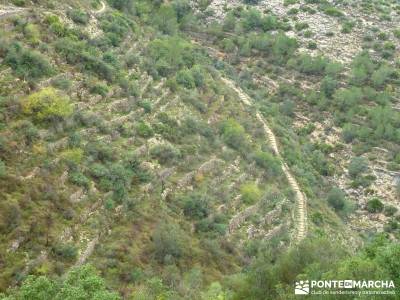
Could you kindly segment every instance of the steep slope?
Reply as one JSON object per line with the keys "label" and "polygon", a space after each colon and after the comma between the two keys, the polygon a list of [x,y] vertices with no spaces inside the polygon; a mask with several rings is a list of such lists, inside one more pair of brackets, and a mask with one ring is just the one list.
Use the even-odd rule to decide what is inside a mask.
{"label": "steep slope", "polygon": [[[43,293],[54,299],[74,299],[69,293],[77,292],[82,299],[200,299],[289,299],[293,297],[293,283],[298,280],[348,278],[356,280],[368,273],[372,279],[393,278],[399,287],[397,265],[400,232],[399,199],[400,143],[398,43],[395,26],[400,8],[392,1],[351,1],[351,5],[326,1],[254,1],[255,5],[246,5],[241,1],[68,0],[60,2],[45,0],[1,1],[0,12],[0,290],[0,299],[41,299]],[[372,23],[368,31],[360,25]]]}
{"label": "steep slope", "polygon": [[[299,186],[296,180],[291,173],[288,166],[284,161],[279,151],[278,146],[275,135],[269,127],[264,119],[258,111],[256,114],[257,118],[262,125],[267,138],[270,145],[273,150],[275,155],[282,161],[282,168],[288,182],[291,187],[294,191],[297,205],[297,211],[296,213],[297,217],[295,225],[296,229],[295,241],[299,242],[304,239],[307,234],[307,206],[306,199],[304,195],[301,191]],[[239,97],[246,105],[251,106],[252,104],[251,100],[248,95],[247,95],[230,80],[223,77],[223,81],[239,95]]]}

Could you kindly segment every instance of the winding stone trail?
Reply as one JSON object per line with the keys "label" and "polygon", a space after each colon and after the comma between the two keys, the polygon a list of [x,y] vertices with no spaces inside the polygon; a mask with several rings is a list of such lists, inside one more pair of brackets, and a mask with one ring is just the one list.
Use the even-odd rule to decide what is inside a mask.
{"label": "winding stone trail", "polygon": [[[305,196],[302,192],[300,188],[298,183],[295,178],[292,174],[287,164],[283,162],[283,158],[280,153],[277,140],[274,134],[261,114],[257,112],[256,116],[263,126],[264,131],[267,137],[269,143],[274,153],[282,162],[282,169],[288,182],[295,194],[296,203],[297,209],[295,225],[296,229],[296,233],[295,238],[296,242],[301,241],[307,234],[307,201]],[[225,78],[221,78],[223,82],[237,93],[241,101],[248,106],[252,106],[252,102],[249,96],[242,91],[234,82],[230,80]]]}
{"label": "winding stone trail", "polygon": [[103,13],[106,9],[106,5],[105,5],[104,1],[101,1],[101,8],[99,10],[95,11],[95,14],[99,14]]}

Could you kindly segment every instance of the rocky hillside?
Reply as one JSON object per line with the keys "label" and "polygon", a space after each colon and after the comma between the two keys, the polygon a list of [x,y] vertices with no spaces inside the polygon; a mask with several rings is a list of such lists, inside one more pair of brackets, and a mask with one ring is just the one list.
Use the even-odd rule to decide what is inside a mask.
{"label": "rocky hillside", "polygon": [[[398,243],[400,232],[400,117],[399,72],[400,6],[394,1],[260,1],[195,1],[67,0],[62,2],[47,0],[2,0],[0,7],[0,299],[289,299],[294,281],[303,274],[322,277],[349,276],[354,268],[362,275],[365,267],[358,262],[367,261],[377,271],[370,276],[398,279],[398,269],[392,268],[400,254]],[[319,256],[323,248],[330,257]]]}

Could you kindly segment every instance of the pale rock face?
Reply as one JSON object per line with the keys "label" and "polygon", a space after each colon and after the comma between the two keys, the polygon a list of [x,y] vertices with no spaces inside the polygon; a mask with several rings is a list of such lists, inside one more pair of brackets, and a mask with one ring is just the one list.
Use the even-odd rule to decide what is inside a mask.
{"label": "pale rock face", "polygon": [[[305,29],[313,32],[313,36],[309,38],[304,37],[302,33],[304,30],[299,32],[295,31],[290,31],[286,33],[289,36],[297,38],[302,45],[298,51],[308,53],[312,55],[322,54],[330,58],[348,64],[362,49],[363,37],[370,29],[374,27],[386,32],[391,32],[393,28],[397,27],[400,21],[400,17],[393,10],[391,14],[392,21],[380,20],[376,14],[367,14],[361,11],[357,6],[353,7],[353,3],[361,4],[361,1],[349,1],[345,7],[341,7],[340,4],[335,4],[342,12],[347,20],[354,22],[356,24],[350,33],[341,33],[343,22],[337,17],[329,16],[318,10],[316,5],[308,4],[308,6],[314,8],[316,12],[313,15],[298,8],[305,3],[303,1],[299,4],[284,6],[284,0],[262,0],[256,5],[251,6],[263,13],[270,12],[279,17],[289,19],[289,23],[293,29],[296,22],[307,23],[309,27]],[[221,22],[224,18],[229,10],[238,7],[243,6],[243,1],[237,0],[212,0],[207,10],[213,13],[209,18],[210,22],[214,21]],[[318,51],[313,51],[307,49],[307,43],[312,40],[316,41],[318,46]],[[287,13],[293,8],[298,9],[298,13],[295,15],[297,20],[293,20],[291,15]]]}

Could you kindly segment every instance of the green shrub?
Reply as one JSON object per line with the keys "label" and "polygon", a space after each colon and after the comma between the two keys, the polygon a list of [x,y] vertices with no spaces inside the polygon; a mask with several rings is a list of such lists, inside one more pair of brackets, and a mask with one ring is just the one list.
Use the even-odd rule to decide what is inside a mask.
{"label": "green shrub", "polygon": [[306,23],[297,23],[295,24],[295,28],[297,31],[301,31],[307,28],[309,28],[309,25]]}
{"label": "green shrub", "polygon": [[308,49],[313,50],[317,49],[318,46],[316,42],[312,41],[310,41],[309,43],[308,41],[307,47]]}
{"label": "green shrub", "polygon": [[357,106],[361,101],[363,97],[363,94],[361,89],[357,87],[352,87],[348,89],[340,89],[336,90],[333,96],[333,97],[336,101],[336,103],[341,111],[346,111]]}
{"label": "green shrub", "polygon": [[71,38],[61,38],[55,43],[55,47],[59,54],[65,58],[68,64],[77,65],[84,71],[88,72],[92,72],[96,74],[101,78],[111,82],[115,81],[119,74],[119,71],[112,65],[104,61],[100,54],[98,50],[90,46],[82,41],[77,41]]}
{"label": "green shrub", "polygon": [[78,148],[72,148],[74,149],[69,149],[62,152],[60,156],[64,160],[68,163],[72,163],[75,165],[79,165],[82,161],[84,152],[82,149]]}
{"label": "green shrub", "polygon": [[206,76],[205,71],[202,66],[198,65],[195,65],[191,70],[191,71],[196,87],[203,87],[205,84]]}
{"label": "green shrub", "polygon": [[156,68],[158,73],[162,76],[167,77],[177,71],[185,67],[190,68],[194,65],[195,57],[193,52],[192,45],[186,41],[178,37],[165,37],[167,38],[157,39],[153,41],[149,44],[149,56],[153,62],[149,63]]}
{"label": "green shrub", "polygon": [[79,186],[88,188],[90,183],[90,180],[82,173],[78,171],[73,171],[69,173],[69,180],[71,183],[76,185]]}
{"label": "green shrub", "polygon": [[135,11],[135,7],[134,5],[135,1],[133,0],[108,0],[111,6],[119,10],[126,12],[132,13]]}
{"label": "green shrub", "polygon": [[324,176],[329,176],[333,175],[334,171],[334,167],[333,166],[328,160],[326,156],[326,151],[325,153],[317,149],[312,152],[311,158],[311,162],[313,166],[319,173],[320,174]]}
{"label": "green shrub", "polygon": [[27,24],[24,28],[24,34],[30,43],[35,45],[39,43],[40,39],[40,32],[38,26],[34,24]]}
{"label": "green shrub", "polygon": [[33,80],[38,79],[49,76],[54,72],[50,64],[46,58],[38,52],[28,49],[24,49],[19,43],[15,43],[8,47],[7,53],[3,62],[12,68],[16,75],[27,80]]}
{"label": "green shrub", "polygon": [[343,12],[336,8],[337,7],[330,6],[326,6],[328,7],[324,8],[324,13],[330,16],[339,17],[343,16]]}
{"label": "green shrub", "polygon": [[171,145],[167,144],[162,144],[151,148],[150,153],[152,157],[157,159],[161,164],[168,164],[166,163],[173,164],[181,155],[180,151]]}
{"label": "green shrub", "polygon": [[154,251],[156,259],[160,262],[163,262],[170,259],[177,259],[181,258],[186,254],[188,246],[187,245],[186,235],[184,231],[176,224],[172,223],[161,223],[155,230],[153,235]]}
{"label": "green shrub", "polygon": [[74,22],[78,24],[85,25],[89,22],[89,15],[85,12],[79,9],[75,9],[68,11],[68,15]]}
{"label": "green shrub", "polygon": [[248,142],[246,134],[244,129],[236,120],[232,119],[228,119],[227,121],[223,122],[222,127],[222,133],[224,141],[230,146],[235,149],[239,150],[243,149],[247,146]]}
{"label": "green shrub", "polygon": [[183,95],[183,99],[182,100],[186,103],[191,105],[201,113],[206,113],[207,109],[207,107],[205,103],[202,100],[200,96],[200,95],[195,92],[190,92],[192,93],[187,93]]}
{"label": "green shrub", "polygon": [[325,68],[325,74],[333,78],[337,78],[343,70],[343,65],[337,62],[328,62]]}
{"label": "green shrub", "polygon": [[153,136],[154,134],[154,132],[150,125],[147,124],[143,122],[139,122],[139,123],[136,127],[136,131],[138,135],[145,138],[149,138]]}
{"label": "green shrub", "polygon": [[323,74],[328,63],[328,60],[322,56],[314,57],[311,56],[306,54],[303,54],[298,57],[294,59],[292,59],[288,61],[288,65],[303,73],[311,75],[321,75]]}
{"label": "green shrub", "polygon": [[91,142],[87,143],[85,151],[88,156],[92,156],[89,158],[94,161],[97,160],[104,162],[108,162],[116,160],[115,159],[115,153],[111,147],[103,142],[99,141],[101,142]]}
{"label": "green shrub", "polygon": [[156,15],[155,14],[154,22],[155,24],[162,33],[172,35],[176,33],[178,29],[178,23],[176,11],[174,9],[171,5],[161,5]]}
{"label": "green shrub", "polygon": [[97,83],[90,87],[90,93],[100,95],[103,97],[107,96],[109,89],[107,85],[102,83]]}
{"label": "green shrub", "polygon": [[242,185],[240,190],[243,202],[247,204],[253,204],[257,202],[261,199],[262,193],[256,184],[252,183],[248,183],[243,185]]}
{"label": "green shrub", "polygon": [[58,89],[65,90],[65,91],[70,89],[72,85],[72,81],[66,77],[62,76],[58,77],[57,77],[53,79],[52,78],[51,85]]}
{"label": "green shrub", "polygon": [[394,206],[390,205],[386,205],[388,206],[385,206],[384,210],[384,214],[387,216],[392,216],[399,210]]}
{"label": "green shrub", "polygon": [[183,203],[183,211],[185,215],[186,216],[191,218],[192,219],[202,219],[208,216],[209,212],[209,205],[208,201],[209,201],[206,196],[199,193],[194,193],[196,194],[191,194],[185,197],[181,200]]}
{"label": "green shrub", "polygon": [[324,219],[322,214],[320,212],[316,212],[312,214],[311,217],[312,222],[318,226],[323,224],[324,223]]}
{"label": "green shrub", "polygon": [[321,92],[323,92],[326,97],[331,98],[333,95],[338,85],[338,83],[336,80],[329,76],[326,76],[321,82]]}
{"label": "green shrub", "polygon": [[351,124],[345,124],[343,127],[342,134],[343,138],[346,143],[350,143],[357,137],[356,128]]}
{"label": "green shrub", "polygon": [[26,2],[26,0],[12,0],[11,2],[15,5],[21,7],[25,6]]}
{"label": "green shrub", "polygon": [[74,260],[77,256],[78,252],[76,247],[72,244],[66,244],[61,243],[54,245],[52,248],[52,253],[57,257],[60,259],[69,261]]}
{"label": "green shrub", "polygon": [[327,201],[331,207],[332,206],[336,211],[342,211],[345,207],[346,203],[345,202],[345,194],[341,189],[337,188],[332,188],[329,192],[327,196]]}
{"label": "green shrub", "polygon": [[367,160],[363,157],[354,157],[350,162],[348,169],[349,174],[352,178],[356,178],[368,170],[368,164]]}
{"label": "green shrub", "polygon": [[242,15],[242,20],[243,26],[247,32],[248,31],[253,30],[257,28],[260,28],[262,24],[262,16],[259,10],[251,8],[251,9],[244,11]]}
{"label": "green shrub", "polygon": [[281,163],[278,158],[274,157],[271,153],[261,151],[257,151],[255,155],[255,159],[256,163],[260,166],[267,172],[268,176],[278,176],[282,174],[282,170]]}
{"label": "green shrub", "polygon": [[103,50],[108,50],[112,46],[116,47],[119,46],[130,31],[130,30],[134,28],[134,23],[128,18],[122,14],[108,14],[104,15],[101,19],[100,26],[102,30],[106,33],[98,41]]}
{"label": "green shrub", "polygon": [[176,82],[181,85],[188,89],[192,89],[196,86],[194,78],[192,74],[189,70],[182,70],[178,72],[176,76]]}
{"label": "green shrub", "polygon": [[7,173],[6,166],[4,162],[0,159],[0,178],[5,177]]}
{"label": "green shrub", "polygon": [[51,87],[49,87],[41,90],[32,94],[22,101],[22,106],[23,112],[29,115],[32,115],[36,120],[41,121],[60,119],[70,116],[72,114],[73,110],[72,106],[68,97],[62,94],[58,91]]}
{"label": "green shrub", "polygon": [[138,106],[142,108],[143,108],[144,112],[146,113],[150,113],[152,110],[152,105],[150,101],[146,100],[142,100],[138,102]]}
{"label": "green shrub", "polygon": [[377,198],[373,198],[367,202],[367,204],[366,208],[368,212],[373,213],[378,213],[383,211],[384,207],[383,203]]}
{"label": "green shrub", "polygon": [[246,4],[255,5],[259,3],[261,1],[259,0],[241,0]]}
{"label": "green shrub", "polygon": [[96,269],[88,264],[83,266],[72,268],[64,277],[52,279],[51,277],[30,275],[25,279],[20,287],[12,290],[10,290],[10,296],[5,299],[11,300],[17,299],[26,300],[72,299],[103,300],[121,300],[120,296],[116,292],[112,292],[108,290],[104,281],[97,273]]}
{"label": "green shrub", "polygon": [[289,99],[285,99],[281,104],[279,108],[282,114],[283,114],[289,117],[293,117],[294,115],[295,106],[295,102]]}
{"label": "green shrub", "polygon": [[386,65],[383,65],[372,74],[371,78],[373,85],[377,88],[383,87],[384,85],[388,80],[395,72],[396,71],[392,68]]}
{"label": "green shrub", "polygon": [[398,39],[400,39],[400,29],[397,29],[393,30],[393,32],[394,36]]}
{"label": "green shrub", "polygon": [[292,56],[295,51],[298,47],[298,44],[296,39],[290,38],[283,34],[278,34],[275,38],[275,40],[272,47],[272,51],[274,55],[281,63],[285,61],[290,57]]}

